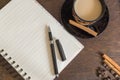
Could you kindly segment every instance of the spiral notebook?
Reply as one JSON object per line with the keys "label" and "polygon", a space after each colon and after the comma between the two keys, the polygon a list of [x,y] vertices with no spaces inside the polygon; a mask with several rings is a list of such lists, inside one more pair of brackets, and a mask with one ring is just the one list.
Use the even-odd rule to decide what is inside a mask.
{"label": "spiral notebook", "polygon": [[[49,44],[48,37],[46,29],[46,25],[49,25],[53,34],[54,37],[60,39],[60,40],[63,45],[63,46],[67,59],[66,61],[62,62],[60,58],[59,59],[59,55],[57,52],[57,60],[59,73],[68,65],[79,52],[83,49],[83,45],[78,41],[64,29],[62,25],[50,14],[36,1],[34,0],[12,0],[2,9],[0,11],[0,47],[1,51],[3,49],[5,50],[0,52],[0,53],[9,64],[19,73],[24,80],[52,80],[55,78],[54,71],[53,67],[51,54]],[[20,66],[15,66],[18,65]]]}

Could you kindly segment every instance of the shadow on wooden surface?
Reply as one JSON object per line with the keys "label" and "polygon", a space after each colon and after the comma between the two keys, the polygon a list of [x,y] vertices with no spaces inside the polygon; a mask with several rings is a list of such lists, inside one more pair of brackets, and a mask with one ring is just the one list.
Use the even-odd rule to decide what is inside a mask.
{"label": "shadow on wooden surface", "polygon": [[[110,16],[110,20],[108,26],[106,30],[96,38],[89,39],[85,39],[77,38],[85,47],[83,51],[68,65],[60,75],[60,77],[55,80],[99,80],[96,76],[95,72],[96,68],[100,66],[100,63],[101,59],[99,55],[98,54],[99,51],[106,53],[112,58],[120,65],[120,57],[119,59],[120,53],[120,25],[119,27],[120,23],[120,0],[106,0],[107,5],[109,9]],[[57,19],[57,20],[61,22],[60,16],[60,12],[62,4],[63,4],[64,0],[37,0]],[[4,67],[0,66],[0,80],[15,80],[15,79],[11,77],[12,76],[8,74]],[[58,6],[60,7],[57,7]]]}

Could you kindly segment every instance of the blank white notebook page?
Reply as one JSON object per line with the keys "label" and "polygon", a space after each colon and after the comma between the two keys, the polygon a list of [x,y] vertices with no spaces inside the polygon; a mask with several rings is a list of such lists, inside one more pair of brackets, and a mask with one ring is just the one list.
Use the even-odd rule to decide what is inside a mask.
{"label": "blank white notebook page", "polygon": [[37,1],[31,0],[13,0],[0,11],[0,48],[6,50],[4,51],[8,53],[8,56],[12,57],[12,60],[8,62],[16,61],[16,64],[12,66],[14,67],[17,64],[21,66],[16,70],[18,70],[22,67],[24,71],[20,73],[22,75],[25,71],[27,74],[27,76],[24,76],[24,80],[25,79],[29,76],[31,77],[31,80],[53,80],[55,77],[53,66],[51,53],[50,50],[48,35],[46,28],[46,25],[49,25],[50,27],[54,38],[60,39],[62,45],[67,58],[68,59],[64,62],[62,62],[60,58],[58,53],[56,53],[57,57],[58,68],[59,72],[61,72],[79,52],[83,49],[83,45],[78,41],[64,29],[62,25],[42,7]]}

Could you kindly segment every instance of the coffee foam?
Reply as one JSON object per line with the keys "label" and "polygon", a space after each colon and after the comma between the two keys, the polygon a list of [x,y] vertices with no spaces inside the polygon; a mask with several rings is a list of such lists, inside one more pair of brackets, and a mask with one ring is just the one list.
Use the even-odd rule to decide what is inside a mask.
{"label": "coffee foam", "polygon": [[96,20],[101,14],[102,10],[102,6],[99,0],[76,0],[74,4],[74,9],[77,15],[81,18],[88,21]]}

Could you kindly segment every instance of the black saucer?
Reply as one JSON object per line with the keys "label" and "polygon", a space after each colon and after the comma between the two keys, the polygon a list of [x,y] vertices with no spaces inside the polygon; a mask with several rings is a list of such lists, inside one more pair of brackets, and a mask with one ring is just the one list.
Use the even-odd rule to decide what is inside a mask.
{"label": "black saucer", "polygon": [[[84,31],[73,26],[69,24],[68,20],[70,19],[74,20],[73,15],[72,17],[72,13],[73,1],[75,0],[66,0],[62,7],[61,12],[61,18],[65,29],[70,33],[75,36],[83,38],[90,38],[95,37],[91,35]],[[104,31],[107,26],[109,19],[109,12],[107,7],[106,6],[106,11],[103,17],[104,18],[101,18],[98,22],[91,25],[88,27],[95,31],[98,32],[98,35]]]}

